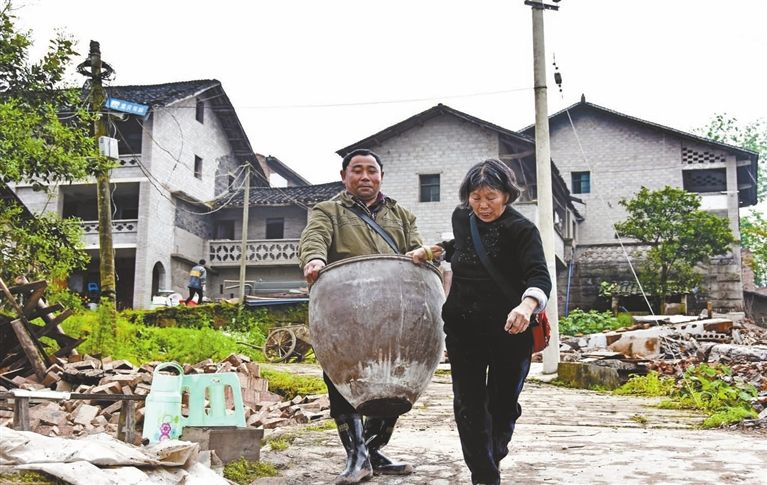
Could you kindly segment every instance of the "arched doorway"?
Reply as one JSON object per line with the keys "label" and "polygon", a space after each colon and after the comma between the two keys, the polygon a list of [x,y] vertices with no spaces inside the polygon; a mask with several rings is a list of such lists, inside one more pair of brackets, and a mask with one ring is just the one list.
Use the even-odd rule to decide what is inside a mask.
{"label": "arched doorway", "polygon": [[158,295],[161,285],[165,286],[165,280],[166,274],[163,264],[157,261],[153,268],[152,276],[151,297]]}

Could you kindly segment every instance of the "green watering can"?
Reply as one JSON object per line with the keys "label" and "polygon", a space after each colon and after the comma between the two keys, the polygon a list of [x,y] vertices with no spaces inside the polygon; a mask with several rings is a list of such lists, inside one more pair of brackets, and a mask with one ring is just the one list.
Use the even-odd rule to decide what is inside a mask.
{"label": "green watering can", "polygon": [[[184,375],[182,366],[175,362],[159,364],[155,369],[150,392],[147,397],[142,438],[146,442],[158,442],[167,439],[178,439],[182,432],[183,427],[191,426],[200,427],[246,427],[240,382],[236,373],[232,372],[221,373]],[[181,412],[182,394],[188,392],[188,402],[189,416],[183,416]],[[228,410],[226,404],[226,395],[228,387],[234,404],[234,410]],[[160,372],[165,369],[173,369],[179,374],[173,375]]]}

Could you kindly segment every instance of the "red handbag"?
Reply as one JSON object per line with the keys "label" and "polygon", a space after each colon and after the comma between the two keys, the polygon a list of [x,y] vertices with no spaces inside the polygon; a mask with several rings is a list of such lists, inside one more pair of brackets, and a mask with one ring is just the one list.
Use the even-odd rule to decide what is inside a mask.
{"label": "red handbag", "polygon": [[551,332],[549,319],[548,318],[546,312],[541,312],[536,316],[537,323],[531,327],[533,339],[533,353],[541,352],[548,346],[550,339],[550,334]]}

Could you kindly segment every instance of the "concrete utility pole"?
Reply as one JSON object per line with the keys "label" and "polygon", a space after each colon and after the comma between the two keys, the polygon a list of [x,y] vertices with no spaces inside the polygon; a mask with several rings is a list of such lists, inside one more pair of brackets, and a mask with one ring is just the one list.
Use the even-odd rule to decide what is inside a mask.
{"label": "concrete utility pole", "polygon": [[551,336],[550,343],[543,353],[543,374],[557,373],[560,358],[559,351],[559,336],[555,242],[550,145],[546,77],[543,13],[545,9],[559,10],[557,6],[545,4],[541,1],[526,0],[524,4],[532,6],[533,55],[534,59],[535,128],[536,157],[537,167],[537,189],[538,223],[552,285],[547,311],[551,325]]}
{"label": "concrete utility pole", "polygon": [[240,287],[240,293],[239,297],[241,303],[245,304],[245,287],[247,260],[246,262],[248,234],[249,206],[250,176],[250,162],[247,162],[245,170],[244,195],[241,240],[240,273],[239,283]]}
{"label": "concrete utility pole", "polygon": [[[102,168],[97,175],[97,190],[99,245],[100,292],[101,298],[100,305],[106,304],[110,306],[112,315],[112,326],[116,321],[116,285],[111,213],[112,209],[109,173],[109,168]],[[106,94],[101,81],[112,74],[113,70],[108,64],[102,62],[99,42],[91,41],[88,59],[78,66],[78,71],[91,79],[90,93],[89,97],[92,111],[95,115],[94,126],[94,135],[96,140],[103,136],[107,136],[107,127],[106,116],[103,112]],[[85,69],[90,66],[90,70]]]}

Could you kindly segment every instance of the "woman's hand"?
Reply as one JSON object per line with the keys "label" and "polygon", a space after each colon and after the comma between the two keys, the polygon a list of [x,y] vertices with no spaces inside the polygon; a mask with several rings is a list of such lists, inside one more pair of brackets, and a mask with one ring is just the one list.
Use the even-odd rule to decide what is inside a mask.
{"label": "woman's hand", "polygon": [[533,311],[538,307],[538,301],[531,297],[526,297],[522,302],[509,313],[504,328],[509,334],[518,334],[523,332],[528,328]]}
{"label": "woman's hand", "polygon": [[432,261],[441,257],[444,251],[443,246],[435,245],[430,246],[423,246],[405,253],[405,256],[411,257],[415,264],[419,264]]}

